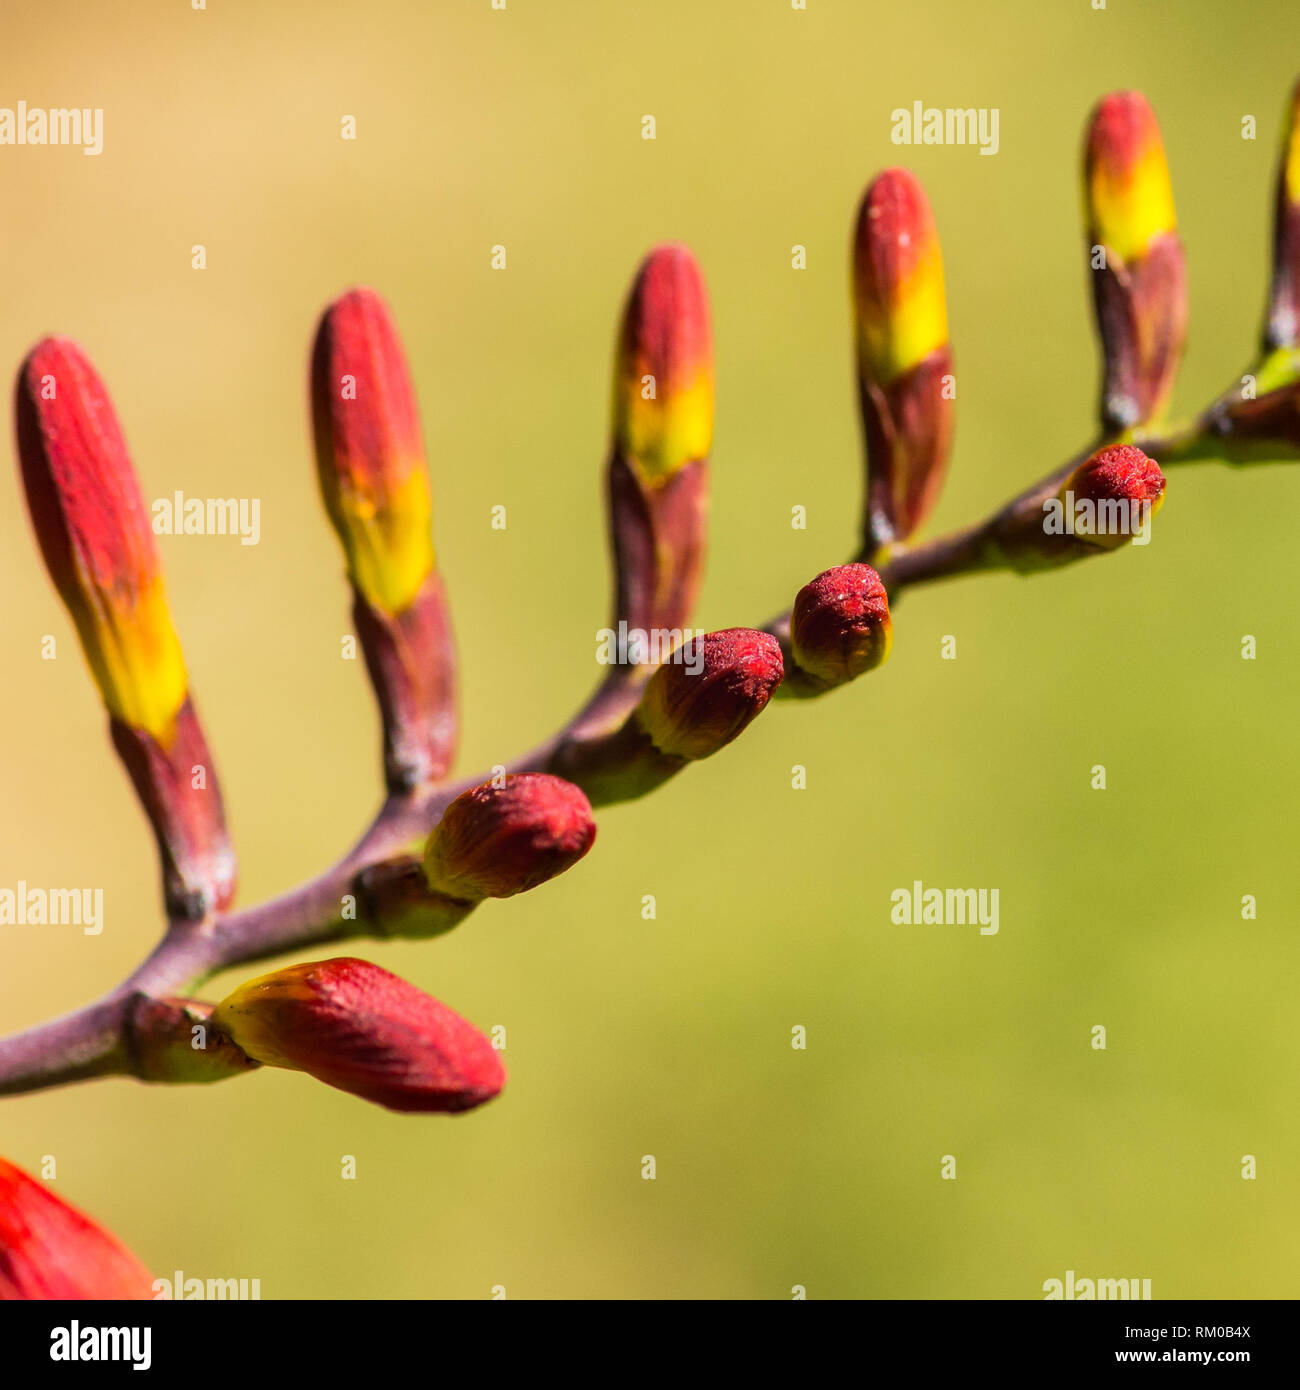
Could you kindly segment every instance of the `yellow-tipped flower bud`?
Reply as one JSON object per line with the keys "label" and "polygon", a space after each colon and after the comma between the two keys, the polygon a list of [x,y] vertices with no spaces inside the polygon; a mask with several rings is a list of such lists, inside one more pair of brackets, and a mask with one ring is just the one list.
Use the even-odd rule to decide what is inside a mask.
{"label": "yellow-tipped flower bud", "polygon": [[660,485],[689,463],[706,457],[711,449],[714,413],[714,377],[711,321],[703,279],[693,254],[683,245],[667,244],[655,248],[644,261],[636,277],[624,313],[615,367],[613,398],[613,446],[646,485]]}
{"label": "yellow-tipped flower bud", "polygon": [[132,728],[145,731],[165,747],[171,743],[187,689],[185,665],[168,606],[158,550],[118,421],[105,387],[83,350],[71,340],[47,337],[29,353],[18,378],[15,408],[21,470],[34,529],[49,573],[73,619],[98,688],[111,715]]}
{"label": "yellow-tipped flower bud", "polygon": [[435,565],[431,528],[432,500],[413,389],[402,345],[387,306],[373,290],[357,289],[346,293],[325,311],[318,330],[312,362],[312,398],[319,479],[328,514],[343,545],[351,580],[372,606],[398,615],[413,602]]}

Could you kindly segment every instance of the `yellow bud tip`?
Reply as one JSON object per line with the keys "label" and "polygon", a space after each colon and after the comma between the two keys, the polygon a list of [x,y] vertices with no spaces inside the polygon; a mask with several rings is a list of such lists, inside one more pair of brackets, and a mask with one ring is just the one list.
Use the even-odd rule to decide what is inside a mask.
{"label": "yellow bud tip", "polygon": [[1142,258],[1153,238],[1176,231],[1177,224],[1170,176],[1158,122],[1146,98],[1136,90],[1110,94],[1098,104],[1089,125],[1085,155],[1085,193],[1089,237],[1128,263]]}
{"label": "yellow bud tip", "polygon": [[627,459],[643,482],[653,486],[665,482],[687,464],[706,457],[711,449],[714,412],[714,376],[711,320],[705,284],[696,259],[687,247],[672,242],[654,248],[640,266],[624,311],[616,359],[613,392],[613,432],[615,449]]}
{"label": "yellow bud tip", "polygon": [[14,403],[21,470],[33,526],[49,572],[73,619],[102,698],[113,716],[169,746],[188,687],[184,662],[167,603],[160,559],[136,476],[106,387],[83,350],[70,339],[46,338],[31,351],[20,370]]}
{"label": "yellow bud tip", "polygon": [[328,514],[343,545],[352,582],[372,605],[395,615],[411,605],[434,566],[431,495],[412,383],[402,344],[383,298],[367,288],[345,293],[325,311],[318,330],[312,358],[312,399],[319,481]]}
{"label": "yellow bud tip", "polygon": [[1300,83],[1297,83],[1291,98],[1284,125],[1284,183],[1286,200],[1291,204],[1300,203]]}
{"label": "yellow bud tip", "polygon": [[865,378],[882,386],[901,376],[949,340],[942,255],[929,201],[919,180],[904,168],[890,168],[881,173],[866,189],[859,208],[853,245],[853,273],[860,370]]}

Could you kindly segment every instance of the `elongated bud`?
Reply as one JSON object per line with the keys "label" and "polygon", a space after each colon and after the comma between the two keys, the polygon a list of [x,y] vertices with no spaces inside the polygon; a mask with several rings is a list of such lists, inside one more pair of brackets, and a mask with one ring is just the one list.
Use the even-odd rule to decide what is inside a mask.
{"label": "elongated bud", "polygon": [[704,561],[708,496],[708,456],[712,442],[714,399],[712,328],[703,277],[692,253],[682,245],[668,244],[657,247],[642,262],[625,307],[617,348],[613,386],[612,443],[607,479],[610,523],[616,576],[615,619],[634,629],[676,629],[685,625],[697,593]]}
{"label": "elongated bud", "polygon": [[1275,196],[1274,263],[1271,298],[1265,327],[1264,344],[1266,349],[1294,348],[1300,345],[1300,83],[1296,83],[1288,107],[1284,127],[1284,140]]}
{"label": "elongated bud", "polygon": [[281,969],[243,984],[216,1007],[211,1022],[246,1054],[265,1065],[303,1071],[329,1085],[399,1112],[458,1112],[495,1097],[504,1083],[504,1070],[489,1040],[458,1014],[390,972],[357,958],[342,957]]}
{"label": "elongated bud", "polygon": [[1078,466],[1055,492],[1030,494],[1000,514],[990,533],[989,565],[1004,566],[1025,573],[1061,565],[1095,554],[1116,550],[1130,542],[1144,546],[1150,540],[1150,521],[1162,506],[1167,482],[1157,463],[1134,445],[1113,445],[1099,450]]}
{"label": "elongated bud", "polygon": [[765,707],[785,674],[779,643],[768,633],[739,628],[710,633],[690,640],[650,677],[634,716],[661,755],[694,761],[712,755],[737,737]]}
{"label": "elongated bud", "polygon": [[114,1237],[7,1160],[0,1158],[0,1300],[142,1300],[153,1298],[152,1277],[142,1264]]}
{"label": "elongated bud", "polygon": [[331,304],[320,321],[312,357],[312,396],[318,475],[328,515],[341,541],[355,597],[354,618],[383,717],[386,778],[391,791],[403,792],[442,776],[450,765],[457,734],[454,644],[443,582],[436,570],[431,528],[432,501],[413,388],[402,345],[386,304],[370,289],[355,289]]}
{"label": "elongated bud", "polygon": [[791,654],[795,665],[817,692],[841,685],[885,662],[892,647],[892,624],[885,587],[876,571],[866,564],[857,563],[827,569],[799,591],[793,606],[790,627]]}
{"label": "elongated bud", "polygon": [[913,534],[932,510],[941,489],[951,447],[954,418],[955,381],[949,339],[941,249],[930,206],[920,182],[906,169],[890,168],[869,184],[859,208],[853,244],[853,279],[860,400],[867,450],[868,484],[864,527],[868,551]]}
{"label": "elongated bud", "polygon": [[1104,360],[1101,409],[1103,427],[1119,431],[1157,418],[1164,410],[1174,383],[1186,335],[1187,298],[1183,247],[1177,233],[1172,188],[1159,126],[1146,98],[1136,91],[1124,91],[1104,97],[1093,114],[1087,136],[1084,164],[1085,200],[1094,301]]}
{"label": "elongated bud", "polygon": [[461,902],[507,897],[531,889],[567,870],[585,855],[594,843],[596,828],[588,799],[578,787],[554,775],[532,773],[507,776],[468,790],[450,803],[426,842],[424,872],[430,888]]}
{"label": "elongated bud", "polygon": [[30,353],[18,376],[15,407],[19,460],[33,526],[50,575],[74,621],[89,664],[111,718],[112,736],[153,826],[163,861],[168,907],[173,916],[192,918],[228,904],[234,892],[235,870],[215,768],[187,688],[186,669],[167,603],[160,560],[136,477],[107,391],[81,347],[67,339],[47,338]]}

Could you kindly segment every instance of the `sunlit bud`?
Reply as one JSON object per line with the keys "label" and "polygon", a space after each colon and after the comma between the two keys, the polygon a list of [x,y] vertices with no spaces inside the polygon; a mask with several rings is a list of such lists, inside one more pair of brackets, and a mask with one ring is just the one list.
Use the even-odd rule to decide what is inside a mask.
{"label": "sunlit bud", "polygon": [[152,1277],[142,1264],[115,1238],[8,1161],[0,1158],[0,1300],[141,1300],[153,1298]]}
{"label": "sunlit bud", "polygon": [[1278,175],[1275,208],[1273,284],[1265,333],[1265,348],[1293,348],[1300,345],[1300,83],[1296,84],[1285,117],[1283,151]]}
{"label": "sunlit bud", "polygon": [[168,606],[160,559],[145,505],[108,392],[83,350],[69,339],[46,338],[28,354],[18,377],[15,406],[18,449],[32,523],[49,573],[73,619],[101,695],[113,716],[168,743],[187,688],[185,665]]}
{"label": "sunlit bud", "polygon": [[800,590],[793,605],[790,626],[791,653],[796,666],[826,688],[847,682],[885,662],[892,645],[892,625],[885,588],[876,571],[866,564],[856,563],[829,568]]}
{"label": "sunlit bud", "polygon": [[110,399],[103,384],[81,348],[67,339],[47,338],[35,347],[21,368],[16,391],[16,426],[21,469],[34,528],[49,572],[76,625],[91,670],[111,717],[111,735],[153,827],[163,863],[167,907],[172,918],[197,919],[230,903],[236,874],[215,767],[188,690],[185,666],[167,604],[160,560],[144,503]]}
{"label": "sunlit bud", "polygon": [[370,289],[353,289],[334,302],[321,318],[313,353],[311,383],[318,473],[326,509],[344,548],[350,578],[371,605],[395,615],[409,606],[434,568],[431,495],[412,383],[400,339],[385,302]]}
{"label": "sunlit bud", "polygon": [[1177,234],[1171,181],[1158,123],[1146,99],[1136,91],[1109,94],[1097,107],[1091,119],[1085,149],[1084,172],[1088,249],[1098,326],[1104,357],[1101,414],[1106,429],[1124,429],[1153,419],[1163,411],[1172,389],[1186,335],[1187,299],[1183,248]]}
{"label": "sunlit bud", "polygon": [[890,168],[868,185],[858,212],[853,249],[853,279],[860,395],[868,457],[867,544],[869,551],[914,532],[933,508],[941,488],[951,447],[956,383],[949,342],[942,255],[931,209],[920,182],[906,169]]}
{"label": "sunlit bud", "polygon": [[1166,480],[1157,463],[1135,446],[1110,446],[1099,451],[1071,474],[1059,491],[1058,497],[1071,514],[1072,534],[1085,543],[1113,551],[1133,539],[1138,527],[1154,516],[1163,503]]}
{"label": "sunlit bud", "polygon": [[443,776],[452,762],[457,734],[455,647],[443,581],[436,571],[431,527],[432,501],[412,383],[400,339],[384,301],[370,289],[354,289],[327,308],[318,329],[312,359],[312,395],[318,474],[327,512],[342,543],[356,599],[353,616],[383,717],[385,772],[389,791],[400,795]]}
{"label": "sunlit bud", "polygon": [[713,436],[714,380],[711,321],[703,277],[692,253],[685,246],[669,243],[654,248],[642,263],[625,307],[616,360],[613,397],[614,446],[647,485],[662,484],[686,464],[708,456]]}
{"label": "sunlit bud", "polygon": [[498,785],[492,781],[466,791],[449,804],[427,841],[423,865],[430,889],[462,902],[506,897],[531,889],[567,870],[586,854],[595,840],[596,828],[588,799],[580,789],[562,778],[536,772],[507,776]]}
{"label": "sunlit bud", "polygon": [[615,576],[615,627],[622,621],[631,629],[676,629],[686,626],[699,586],[705,556],[708,495],[708,459],[713,427],[713,368],[711,323],[703,277],[690,250],[671,243],[655,248],[640,266],[626,305],[617,345],[613,386],[612,441],[606,481]]}
{"label": "sunlit bud", "polygon": [[762,712],[784,675],[780,644],[769,634],[739,627],[689,639],[650,677],[635,713],[635,721],[662,755],[693,761],[712,755],[738,736]]}
{"label": "sunlit bud", "polygon": [[504,1070],[488,1038],[449,1008],[386,970],[357,958],[342,957],[284,968],[245,983],[215,1007],[211,1022],[245,1053],[265,1065],[303,1071],[329,1085],[399,1112],[464,1111],[494,1097],[504,1085]]}

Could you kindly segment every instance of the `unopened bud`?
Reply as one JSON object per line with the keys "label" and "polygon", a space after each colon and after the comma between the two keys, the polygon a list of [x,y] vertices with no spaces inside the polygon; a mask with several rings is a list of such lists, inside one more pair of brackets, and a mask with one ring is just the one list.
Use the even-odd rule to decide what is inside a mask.
{"label": "unopened bud", "polygon": [[860,206],[854,237],[853,270],[860,399],[868,456],[867,545],[873,551],[888,541],[908,537],[923,523],[937,500],[945,474],[952,441],[955,393],[941,250],[930,206],[920,182],[904,168],[884,170],[867,188]]}
{"label": "unopened bud", "polygon": [[876,571],[867,564],[856,563],[829,568],[801,589],[793,605],[790,626],[791,653],[796,665],[825,688],[843,684],[885,662],[892,645],[892,624],[885,587]]}
{"label": "unopened bud", "polygon": [[500,784],[488,782],[466,791],[449,804],[427,841],[424,859],[425,877],[432,890],[462,902],[508,897],[530,889],[566,871],[582,858],[594,843],[596,828],[588,799],[580,789],[561,778],[540,772],[506,776]]}
{"label": "unopened bud", "polygon": [[1296,84],[1289,101],[1284,124],[1283,150],[1277,180],[1274,233],[1274,269],[1271,296],[1265,331],[1265,348],[1294,348],[1300,345],[1300,83]]}
{"label": "unopened bud", "polygon": [[147,1270],[116,1238],[8,1161],[0,1158],[0,1300],[143,1300],[153,1298],[153,1279]]}
{"label": "unopened bud", "polygon": [[737,737],[765,707],[784,675],[780,645],[770,634],[738,627],[690,639],[690,645],[659,667],[648,682],[635,712],[635,720],[662,755],[694,761],[712,755]]}
{"label": "unopened bud", "polygon": [[1178,236],[1171,182],[1158,122],[1146,99],[1138,92],[1125,90],[1105,97],[1092,115],[1086,143],[1084,173],[1088,245],[1097,320],[1104,358],[1101,416],[1107,430],[1126,429],[1158,417],[1165,408],[1174,383],[1186,335],[1187,297],[1183,248]]}
{"label": "unopened bud", "polygon": [[400,1112],[456,1112],[471,1108],[496,1096],[504,1083],[504,1070],[488,1038],[449,1008],[388,971],[360,959],[343,957],[284,968],[245,983],[219,1003],[211,1022],[249,1056],[265,1065],[302,1071],[331,1086]]}

